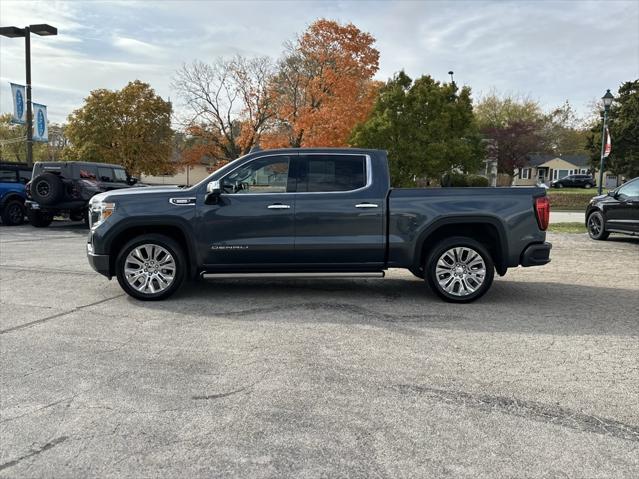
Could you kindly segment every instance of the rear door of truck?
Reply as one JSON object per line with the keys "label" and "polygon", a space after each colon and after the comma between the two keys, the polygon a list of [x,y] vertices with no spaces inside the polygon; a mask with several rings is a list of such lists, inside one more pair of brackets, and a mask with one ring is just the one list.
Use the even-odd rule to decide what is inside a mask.
{"label": "rear door of truck", "polygon": [[295,165],[296,188],[295,229],[295,256],[297,264],[308,264],[311,268],[324,269],[377,269],[383,266],[385,254],[384,222],[386,185],[383,191],[373,180],[372,161],[369,155],[356,153],[300,153]]}

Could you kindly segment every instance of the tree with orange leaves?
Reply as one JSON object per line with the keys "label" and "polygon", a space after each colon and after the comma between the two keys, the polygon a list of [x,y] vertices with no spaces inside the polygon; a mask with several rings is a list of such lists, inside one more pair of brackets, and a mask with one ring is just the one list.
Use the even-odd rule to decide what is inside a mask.
{"label": "tree with orange leaves", "polygon": [[287,50],[271,83],[271,100],[274,112],[269,131],[262,135],[262,145],[268,147],[346,146],[350,133],[354,126],[366,120],[374,102],[379,84],[371,79],[378,70],[379,52],[373,46],[375,40],[369,33],[363,32],[352,24],[343,25],[331,20],[321,19],[314,22],[294,43],[287,46]]}

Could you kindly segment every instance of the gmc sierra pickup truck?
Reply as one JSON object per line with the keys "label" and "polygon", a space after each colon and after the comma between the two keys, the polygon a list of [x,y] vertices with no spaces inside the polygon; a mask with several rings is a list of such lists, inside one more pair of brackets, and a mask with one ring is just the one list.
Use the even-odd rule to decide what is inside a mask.
{"label": "gmc sierra pickup truck", "polygon": [[550,244],[545,241],[550,206],[543,188],[461,188],[391,189],[386,152],[377,150],[349,149],[284,149],[253,152],[228,164],[191,188],[141,188],[104,192],[93,197],[90,204],[90,229],[86,254],[93,269],[111,279],[114,275],[126,293],[141,300],[162,300],[176,291],[185,279],[243,277],[383,277],[387,268],[406,268],[419,278],[423,278],[437,295],[450,302],[470,302],[482,296],[490,287],[496,272],[503,276],[509,267],[543,265],[549,262]]}

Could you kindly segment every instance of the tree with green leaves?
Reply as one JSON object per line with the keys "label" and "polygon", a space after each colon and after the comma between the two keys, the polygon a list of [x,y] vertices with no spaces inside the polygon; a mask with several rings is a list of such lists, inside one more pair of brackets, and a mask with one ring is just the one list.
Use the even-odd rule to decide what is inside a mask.
{"label": "tree with green leaves", "polygon": [[429,76],[423,76],[414,81],[402,71],[382,86],[369,119],[352,130],[350,141],[351,146],[384,149],[388,151],[392,182],[394,186],[414,186],[417,179],[438,178],[444,173],[454,169],[466,172],[475,172],[480,168],[484,150],[474,117],[469,87],[463,87],[460,91],[454,83],[439,83]]}
{"label": "tree with green leaves", "polygon": [[132,173],[161,174],[171,169],[172,136],[171,123],[172,104],[158,96],[149,84],[137,80],[125,86],[122,90],[112,91],[105,89],[94,90],[85,100],[83,107],[73,112],[69,117],[69,122],[65,132],[73,147],[75,159],[118,164],[123,166]]}
{"label": "tree with green leaves", "polygon": [[[612,150],[610,155],[606,160],[606,169],[629,178],[639,176],[639,80],[629,81],[621,85],[609,112],[608,126],[612,140]],[[601,146],[602,120],[600,119],[592,125],[587,141],[594,165],[599,165]]]}
{"label": "tree with green leaves", "polygon": [[501,97],[495,94],[491,94],[481,100],[475,108],[475,114],[480,131],[485,137],[495,140],[497,144],[498,171],[512,175],[526,163],[528,156],[532,153],[538,153],[547,151],[547,143],[543,134],[543,129],[546,122],[546,118],[538,103],[527,98],[519,98],[511,96]]}

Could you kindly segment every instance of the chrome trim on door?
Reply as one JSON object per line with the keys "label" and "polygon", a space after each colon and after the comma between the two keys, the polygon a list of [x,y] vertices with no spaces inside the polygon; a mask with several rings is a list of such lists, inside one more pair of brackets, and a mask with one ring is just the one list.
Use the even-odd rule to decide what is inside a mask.
{"label": "chrome trim on door", "polygon": [[290,209],[290,205],[278,204],[273,204],[266,207],[269,209]]}
{"label": "chrome trim on door", "polygon": [[196,198],[194,197],[186,197],[184,198],[169,198],[169,203],[174,205],[181,206],[185,206],[189,205],[194,206],[196,203]]}
{"label": "chrome trim on door", "polygon": [[386,272],[381,271],[377,272],[308,272],[302,273],[290,272],[272,273],[274,272],[256,273],[220,273],[202,272],[200,275],[202,279],[234,279],[263,278],[286,279],[300,279],[304,278],[311,279],[317,278],[330,279],[359,278],[384,278]]}
{"label": "chrome trim on door", "polygon": [[354,205],[357,208],[378,208],[378,206],[377,204],[367,203],[362,203]]}

